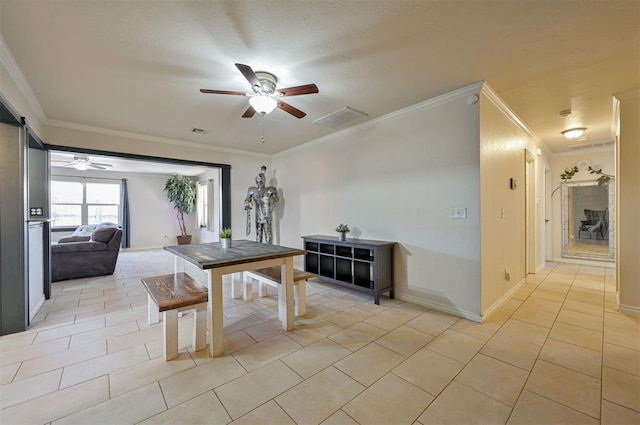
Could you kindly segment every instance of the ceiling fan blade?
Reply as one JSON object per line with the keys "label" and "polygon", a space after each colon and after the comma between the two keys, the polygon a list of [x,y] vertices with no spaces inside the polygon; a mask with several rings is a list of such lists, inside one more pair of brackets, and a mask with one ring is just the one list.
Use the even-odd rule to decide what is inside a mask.
{"label": "ceiling fan blade", "polygon": [[247,65],[236,63],[235,65],[249,82],[253,88],[261,88],[262,86],[255,73],[251,67]]}
{"label": "ceiling fan blade", "polygon": [[91,164],[86,164],[90,167],[95,169],[104,170],[106,169],[106,167],[102,167],[102,166],[95,165],[95,163],[89,163]]}
{"label": "ceiling fan blade", "polygon": [[231,95],[246,96],[247,94],[243,92],[235,91],[218,90],[208,89],[200,89],[201,94],[202,93],[209,94],[216,94]]}
{"label": "ceiling fan blade", "polygon": [[113,165],[111,164],[103,163],[91,162],[92,165],[96,165],[106,167],[113,167]]}
{"label": "ceiling fan blade", "polygon": [[250,118],[254,116],[256,112],[256,111],[252,106],[248,106],[250,107],[243,113],[242,118]]}
{"label": "ceiling fan blade", "polygon": [[306,113],[284,102],[279,100],[278,103],[278,108],[279,108],[292,115],[300,119],[307,115],[306,114]]}
{"label": "ceiling fan blade", "polygon": [[284,96],[294,96],[301,95],[318,93],[319,91],[318,87],[314,84],[309,84],[305,85],[297,86],[276,90]]}

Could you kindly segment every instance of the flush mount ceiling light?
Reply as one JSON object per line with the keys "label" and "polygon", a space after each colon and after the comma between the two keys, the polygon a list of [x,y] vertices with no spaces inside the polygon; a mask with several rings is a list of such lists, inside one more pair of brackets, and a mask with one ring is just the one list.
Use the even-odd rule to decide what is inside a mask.
{"label": "flush mount ceiling light", "polygon": [[276,100],[268,95],[257,95],[250,98],[249,102],[255,111],[262,114],[268,114],[274,110],[278,104],[277,100]]}
{"label": "flush mount ceiling light", "polygon": [[587,128],[581,127],[583,128],[574,128],[565,130],[560,133],[564,135],[564,136],[571,139],[575,139],[583,135],[585,132]]}

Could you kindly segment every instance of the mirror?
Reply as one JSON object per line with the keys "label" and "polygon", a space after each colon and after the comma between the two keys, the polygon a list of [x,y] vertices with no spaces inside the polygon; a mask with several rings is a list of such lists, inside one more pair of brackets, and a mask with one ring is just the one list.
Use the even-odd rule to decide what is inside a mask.
{"label": "mirror", "polygon": [[615,213],[614,183],[612,179],[608,184],[598,185],[598,181],[564,182],[562,188],[562,215],[563,219],[562,228],[562,251],[563,257],[610,261],[615,261]]}

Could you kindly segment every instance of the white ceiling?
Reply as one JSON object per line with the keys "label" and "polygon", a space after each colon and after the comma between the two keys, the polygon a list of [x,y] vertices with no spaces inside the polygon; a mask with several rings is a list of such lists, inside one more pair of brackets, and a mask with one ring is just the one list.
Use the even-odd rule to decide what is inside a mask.
{"label": "white ceiling", "polygon": [[[0,32],[41,105],[47,124],[88,126],[264,153],[276,153],[336,131],[311,122],[348,105],[374,118],[484,79],[554,152],[565,151],[571,144],[589,144],[611,140],[612,95],[640,87],[640,1],[529,0],[411,1],[400,0],[248,1],[35,1],[0,0]],[[249,104],[246,97],[200,94],[199,88],[248,91],[250,86],[233,64],[237,62],[277,75],[280,88],[316,82],[320,93],[284,99],[309,115],[299,120],[278,109],[265,117],[240,118]],[[575,126],[589,127],[583,141],[564,140],[559,131]],[[209,131],[202,135],[190,133],[193,126]],[[558,116],[562,109],[574,110],[568,118]],[[365,121],[360,119],[341,128]]]}

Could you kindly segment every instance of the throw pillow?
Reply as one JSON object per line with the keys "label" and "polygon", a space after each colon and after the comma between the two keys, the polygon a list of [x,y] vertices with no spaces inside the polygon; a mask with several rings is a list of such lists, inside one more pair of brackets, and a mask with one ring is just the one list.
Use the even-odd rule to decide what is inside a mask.
{"label": "throw pillow", "polygon": [[95,241],[100,242],[108,243],[111,239],[118,228],[110,225],[105,225],[101,224],[96,227],[91,236],[91,239]]}

